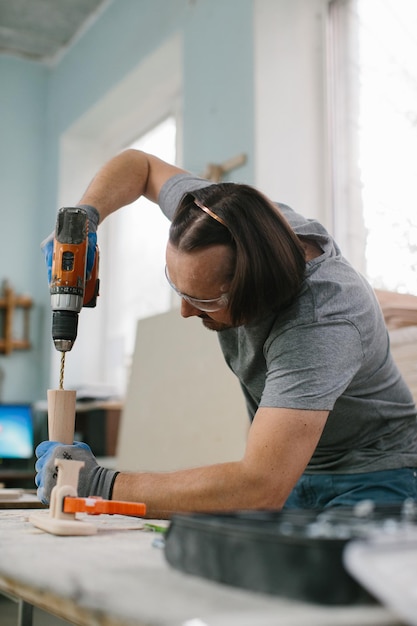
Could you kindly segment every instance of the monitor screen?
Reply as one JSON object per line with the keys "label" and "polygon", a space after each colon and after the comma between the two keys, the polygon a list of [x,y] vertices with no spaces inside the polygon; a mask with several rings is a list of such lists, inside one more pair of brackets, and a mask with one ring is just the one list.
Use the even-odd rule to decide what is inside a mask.
{"label": "monitor screen", "polygon": [[34,440],[34,433],[32,409],[30,405],[8,404],[0,404],[0,458],[7,459],[28,459],[33,456]]}

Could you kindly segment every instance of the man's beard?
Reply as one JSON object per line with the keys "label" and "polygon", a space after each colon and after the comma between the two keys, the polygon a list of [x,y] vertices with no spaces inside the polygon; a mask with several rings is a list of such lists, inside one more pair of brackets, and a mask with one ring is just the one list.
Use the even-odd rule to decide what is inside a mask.
{"label": "man's beard", "polygon": [[213,331],[220,332],[225,330],[229,330],[232,326],[214,320],[208,316],[204,314],[199,315],[200,320],[201,319],[204,326],[206,328]]}

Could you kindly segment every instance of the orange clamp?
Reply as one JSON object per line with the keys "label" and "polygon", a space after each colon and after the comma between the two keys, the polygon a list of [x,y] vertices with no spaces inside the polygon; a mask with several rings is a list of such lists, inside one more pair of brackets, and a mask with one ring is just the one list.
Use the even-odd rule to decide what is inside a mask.
{"label": "orange clamp", "polygon": [[68,496],[64,498],[63,513],[70,513],[83,512],[91,515],[108,514],[114,514],[143,517],[146,513],[146,504],[140,503],[102,499],[101,497],[92,496],[88,497],[70,497]]}

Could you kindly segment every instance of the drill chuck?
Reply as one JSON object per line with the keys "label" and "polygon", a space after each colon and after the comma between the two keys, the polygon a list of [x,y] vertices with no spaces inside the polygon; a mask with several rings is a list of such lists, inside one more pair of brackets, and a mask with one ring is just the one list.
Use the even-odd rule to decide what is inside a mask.
{"label": "drill chuck", "polygon": [[54,310],[52,317],[52,336],[55,347],[58,351],[66,352],[71,350],[77,336],[78,322],[78,313],[74,311],[62,310]]}

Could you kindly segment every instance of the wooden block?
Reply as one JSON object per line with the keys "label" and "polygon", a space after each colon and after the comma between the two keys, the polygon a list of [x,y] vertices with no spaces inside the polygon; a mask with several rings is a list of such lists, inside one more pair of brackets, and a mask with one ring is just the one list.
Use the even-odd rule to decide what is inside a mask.
{"label": "wooden block", "polygon": [[72,390],[67,390],[60,389],[56,390],[47,390],[48,414],[48,429],[50,441],[57,441],[72,446],[74,439],[75,421],[76,391]]}
{"label": "wooden block", "polygon": [[90,523],[74,519],[70,520],[55,518],[46,513],[36,513],[29,515],[29,521],[38,528],[52,534],[62,536],[82,536],[96,534],[97,532],[97,527]]}
{"label": "wooden block", "polygon": [[66,536],[89,535],[95,534],[97,531],[96,525],[76,519],[75,513],[67,513],[63,511],[65,496],[76,497],[79,473],[80,469],[84,466],[84,462],[80,461],[61,459],[58,458],[54,460],[58,468],[58,477],[56,486],[52,489],[50,509],[46,514],[33,514],[28,518],[35,526],[43,530],[52,534]]}

